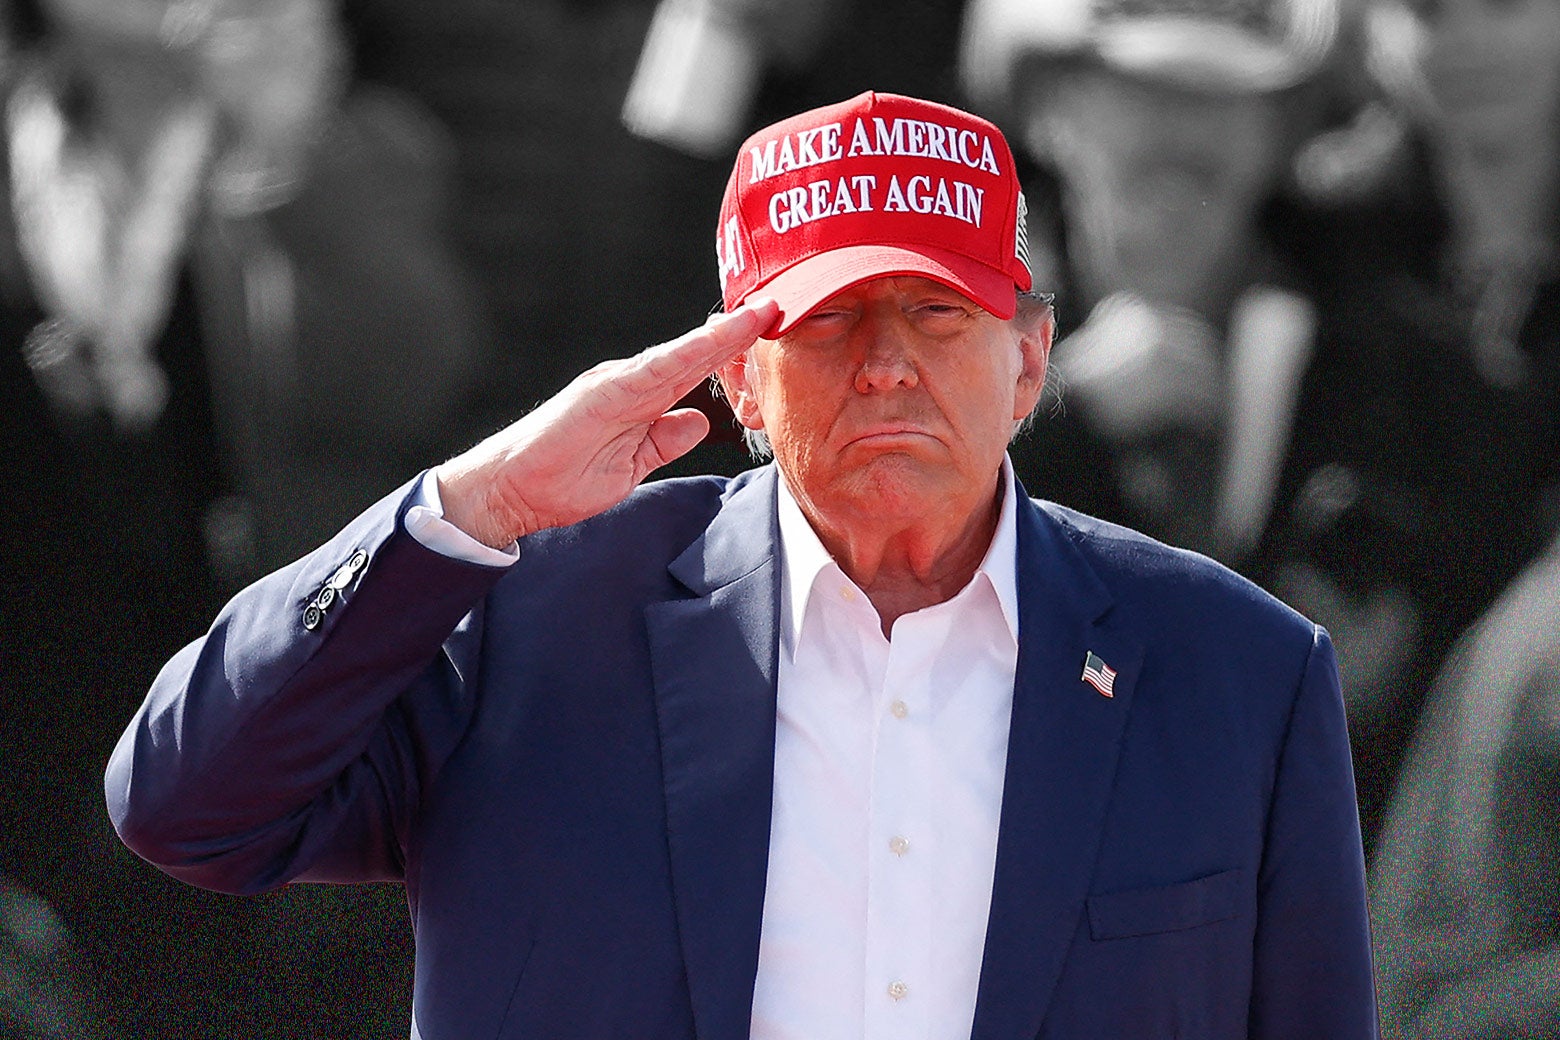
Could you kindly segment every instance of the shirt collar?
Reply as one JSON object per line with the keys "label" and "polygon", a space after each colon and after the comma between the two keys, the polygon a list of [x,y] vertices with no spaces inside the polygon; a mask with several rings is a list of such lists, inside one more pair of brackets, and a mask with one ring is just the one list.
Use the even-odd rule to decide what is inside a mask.
{"label": "shirt collar", "polygon": [[[807,606],[820,574],[827,568],[836,565],[797,503],[782,471],[778,485],[778,524],[782,562],[782,609],[790,612],[782,621],[782,631],[793,651],[798,642]],[[1003,494],[998,523],[990,545],[972,580],[979,580],[983,574],[996,596],[1004,619],[1015,644],[1018,640],[1018,622],[1016,568],[1016,483],[1010,460],[1004,455],[1001,471]]]}

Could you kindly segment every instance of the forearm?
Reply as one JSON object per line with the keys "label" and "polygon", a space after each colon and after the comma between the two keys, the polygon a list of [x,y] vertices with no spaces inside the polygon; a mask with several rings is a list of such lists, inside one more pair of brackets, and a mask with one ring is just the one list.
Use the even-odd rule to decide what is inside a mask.
{"label": "forearm", "polygon": [[421,546],[400,528],[401,503],[391,498],[369,510],[326,546],[242,592],[225,608],[205,637],[184,649],[164,669],[111,758],[105,781],[110,814],[122,837],[137,853],[184,880],[225,891],[252,891],[272,887],[323,864],[324,873],[341,877],[393,876],[398,870],[396,830],[416,796],[420,776],[463,721],[459,672],[449,654],[459,654],[457,627],[501,572],[443,558]]}
{"label": "forearm", "polygon": [[[110,812],[121,837],[138,853],[191,883],[232,891],[253,891],[300,877],[341,880],[398,873],[403,822],[413,816],[422,783],[457,739],[468,716],[480,628],[475,610],[508,567],[443,556],[404,528],[416,494],[410,484],[367,511],[326,546],[239,594],[204,637],[171,660],[112,756],[104,783]],[[703,414],[675,404],[713,371],[736,360],[779,315],[775,303],[747,303],[668,343],[595,367],[528,415],[439,468],[434,489],[444,497],[442,524],[479,542],[474,551],[488,555],[541,528],[570,526],[619,504],[653,469],[687,452],[709,429]]]}

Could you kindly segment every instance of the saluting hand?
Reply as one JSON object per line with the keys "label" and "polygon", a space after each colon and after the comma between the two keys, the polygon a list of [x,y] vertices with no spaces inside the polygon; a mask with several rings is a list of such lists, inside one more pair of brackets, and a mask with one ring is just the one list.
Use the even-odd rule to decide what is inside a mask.
{"label": "saluting hand", "polygon": [[695,408],[674,409],[675,404],[709,374],[750,347],[777,316],[778,306],[767,298],[713,318],[703,326],[629,358],[606,361],[578,376],[562,391],[513,424],[438,467],[436,473],[446,519],[482,543],[500,548],[533,531],[576,523],[620,503],[651,471],[689,452],[709,432],[709,420]]}

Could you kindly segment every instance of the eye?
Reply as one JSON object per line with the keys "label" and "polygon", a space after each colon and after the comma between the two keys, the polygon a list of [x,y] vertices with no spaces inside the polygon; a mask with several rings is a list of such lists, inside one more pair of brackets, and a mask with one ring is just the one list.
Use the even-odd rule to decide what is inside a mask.
{"label": "eye", "polygon": [[929,299],[918,302],[910,309],[909,313],[913,320],[939,328],[954,325],[967,319],[973,312],[971,306],[944,299]]}
{"label": "eye", "polygon": [[795,329],[807,331],[814,334],[827,334],[843,328],[852,318],[852,312],[847,309],[825,305],[810,313],[796,324]]}

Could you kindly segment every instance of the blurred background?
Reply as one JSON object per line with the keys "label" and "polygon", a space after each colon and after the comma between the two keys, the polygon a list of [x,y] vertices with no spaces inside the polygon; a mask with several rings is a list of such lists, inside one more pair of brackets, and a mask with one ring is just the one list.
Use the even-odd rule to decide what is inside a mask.
{"label": "blurred background", "polygon": [[[1021,158],[1037,287],[1056,291],[1060,329],[1043,414],[1012,452],[1026,490],[1222,559],[1330,628],[1344,678],[1371,879],[1384,1031],[1390,1037],[1560,1038],[1560,0],[396,0],[0,0],[4,207],[0,208],[0,1038],[390,1038],[408,1035],[412,947],[399,888],[300,886],[241,901],[167,881],[117,844],[102,808],[101,767],[161,662],[200,631],[232,591],[304,552],[418,471],[514,419],[590,364],[680,334],[717,302],[714,219],[736,144],[771,120],[875,88],[971,107],[1000,123]],[[713,417],[713,436],[671,471],[734,473],[748,464],[730,416],[702,390],[689,397]]]}

